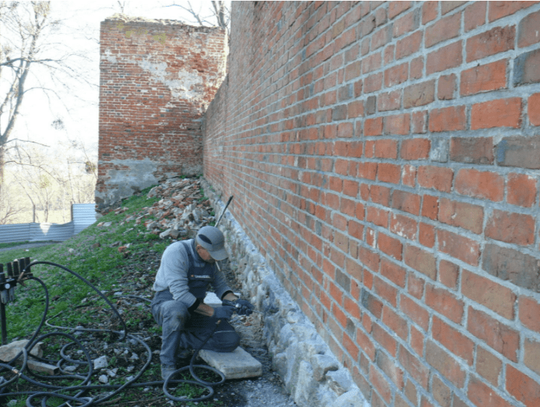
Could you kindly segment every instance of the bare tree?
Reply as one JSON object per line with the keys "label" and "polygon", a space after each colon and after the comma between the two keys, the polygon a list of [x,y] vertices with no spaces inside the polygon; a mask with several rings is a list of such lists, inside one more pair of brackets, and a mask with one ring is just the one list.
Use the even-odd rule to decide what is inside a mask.
{"label": "bare tree", "polygon": [[191,3],[191,1],[187,1],[187,6],[180,4],[173,3],[172,5],[165,7],[179,7],[190,14],[199,25],[204,26],[217,26],[226,29],[228,34],[229,32],[230,11],[226,6],[226,1],[219,1],[211,0],[212,8],[210,9],[202,7],[199,2],[196,10]]}
{"label": "bare tree", "polygon": [[[16,1],[8,2],[0,0],[0,42],[0,189],[3,183],[7,149],[16,144],[13,136],[17,121],[21,113],[21,108],[28,93],[34,90],[39,90],[45,92],[47,96],[52,95],[58,96],[60,86],[68,87],[65,77],[76,78],[77,82],[85,81],[84,77],[70,63],[73,56],[80,57],[84,56],[70,50],[62,51],[62,44],[51,44],[48,40],[58,29],[60,22],[51,18],[51,8],[50,1],[38,1],[24,2]],[[46,71],[56,88],[51,89],[41,83]],[[33,81],[28,81],[31,76]]]}

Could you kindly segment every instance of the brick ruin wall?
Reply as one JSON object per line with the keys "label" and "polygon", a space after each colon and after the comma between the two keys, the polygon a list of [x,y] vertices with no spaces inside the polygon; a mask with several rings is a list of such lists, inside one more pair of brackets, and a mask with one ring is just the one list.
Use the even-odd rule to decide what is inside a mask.
{"label": "brick ruin wall", "polygon": [[426,407],[501,406],[540,406],[540,269],[539,236],[540,104],[540,4],[528,2],[237,2],[233,4],[229,74],[208,110],[205,118],[204,175],[218,192],[236,197],[230,210],[299,306],[350,373],[372,406]]}
{"label": "brick ruin wall", "polygon": [[201,118],[224,78],[226,73],[226,57],[227,47],[225,30],[219,28],[191,27],[172,20],[155,20],[131,19],[117,15],[101,23],[99,136],[98,180],[96,188],[96,202],[98,209],[108,205],[172,175],[196,175],[202,173],[202,145]]}

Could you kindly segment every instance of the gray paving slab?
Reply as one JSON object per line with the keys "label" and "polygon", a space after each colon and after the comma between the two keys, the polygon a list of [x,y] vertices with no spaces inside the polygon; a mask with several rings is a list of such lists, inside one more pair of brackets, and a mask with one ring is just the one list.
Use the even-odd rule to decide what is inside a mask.
{"label": "gray paving slab", "polygon": [[242,348],[238,347],[232,352],[224,353],[205,350],[200,351],[199,356],[211,366],[221,371],[224,375],[226,379],[238,379],[258,377],[262,375],[262,364]]}

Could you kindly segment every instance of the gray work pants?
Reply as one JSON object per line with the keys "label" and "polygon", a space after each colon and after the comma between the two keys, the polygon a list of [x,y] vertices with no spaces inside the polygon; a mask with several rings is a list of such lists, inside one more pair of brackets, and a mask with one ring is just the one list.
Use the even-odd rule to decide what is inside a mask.
{"label": "gray work pants", "polygon": [[219,352],[232,352],[239,344],[239,337],[233,328],[226,320],[222,320],[216,330],[212,333],[216,325],[217,319],[196,313],[190,314],[186,305],[174,300],[169,290],[157,292],[152,301],[152,314],[157,323],[162,326],[162,345],[160,355],[161,365],[174,366],[177,352],[182,349],[198,349],[208,336],[212,335],[202,348]]}

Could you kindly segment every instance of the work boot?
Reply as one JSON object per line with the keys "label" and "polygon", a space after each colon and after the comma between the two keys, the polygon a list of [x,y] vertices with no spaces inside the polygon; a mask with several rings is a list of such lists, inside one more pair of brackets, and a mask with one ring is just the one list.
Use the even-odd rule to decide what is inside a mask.
{"label": "work boot", "polygon": [[168,378],[177,370],[175,366],[167,365],[161,365],[161,376],[164,381]]}

